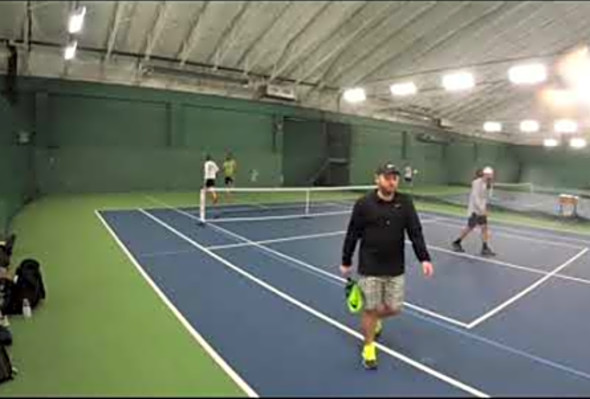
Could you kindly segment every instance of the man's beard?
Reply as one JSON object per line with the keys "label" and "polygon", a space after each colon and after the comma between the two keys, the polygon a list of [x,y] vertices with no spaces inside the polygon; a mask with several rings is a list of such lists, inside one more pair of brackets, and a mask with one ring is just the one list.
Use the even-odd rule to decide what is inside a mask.
{"label": "man's beard", "polygon": [[393,194],[395,190],[394,189],[394,188],[389,189],[389,188],[383,186],[379,186],[379,191],[384,195],[388,196]]}

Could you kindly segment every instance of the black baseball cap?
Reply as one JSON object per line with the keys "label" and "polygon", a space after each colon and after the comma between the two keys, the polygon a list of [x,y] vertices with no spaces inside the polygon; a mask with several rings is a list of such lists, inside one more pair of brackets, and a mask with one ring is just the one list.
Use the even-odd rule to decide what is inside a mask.
{"label": "black baseball cap", "polygon": [[378,175],[390,175],[388,174],[400,175],[400,172],[394,164],[390,162],[389,162],[379,166],[376,171],[377,176]]}

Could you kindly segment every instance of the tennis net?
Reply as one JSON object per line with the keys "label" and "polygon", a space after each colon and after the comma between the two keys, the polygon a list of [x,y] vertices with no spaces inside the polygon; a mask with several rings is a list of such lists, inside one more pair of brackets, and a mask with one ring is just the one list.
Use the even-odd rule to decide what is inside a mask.
{"label": "tennis net", "polygon": [[492,199],[496,198],[501,199],[506,196],[511,199],[513,199],[515,194],[531,194],[535,192],[533,184],[528,182],[518,183],[505,183],[499,182],[497,183],[493,183],[490,189],[490,198]]}
{"label": "tennis net", "polygon": [[324,187],[291,187],[269,188],[224,188],[215,190],[219,197],[219,202],[215,205],[206,189],[200,190],[199,207],[199,216],[202,222],[209,220],[217,222],[273,220],[328,216],[346,215],[350,213],[355,201],[369,191],[375,188],[375,186],[368,185],[364,186]]}

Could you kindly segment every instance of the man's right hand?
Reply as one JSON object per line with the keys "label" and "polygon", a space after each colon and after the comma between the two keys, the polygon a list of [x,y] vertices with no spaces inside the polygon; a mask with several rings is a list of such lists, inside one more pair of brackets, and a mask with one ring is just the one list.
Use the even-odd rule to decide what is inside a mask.
{"label": "man's right hand", "polygon": [[340,267],[340,271],[343,277],[348,277],[350,274],[352,269],[351,265],[341,265]]}

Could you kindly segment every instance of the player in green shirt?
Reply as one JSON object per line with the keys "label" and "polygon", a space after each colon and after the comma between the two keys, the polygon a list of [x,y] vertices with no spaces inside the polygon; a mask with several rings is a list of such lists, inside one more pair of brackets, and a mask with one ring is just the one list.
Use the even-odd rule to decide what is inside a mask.
{"label": "player in green shirt", "polygon": [[[233,157],[232,153],[228,152],[226,155],[226,159],[223,163],[223,167],[225,182],[226,189],[233,187],[235,183],[235,178],[237,170],[237,163]],[[227,190],[227,194],[229,198],[229,190]]]}

